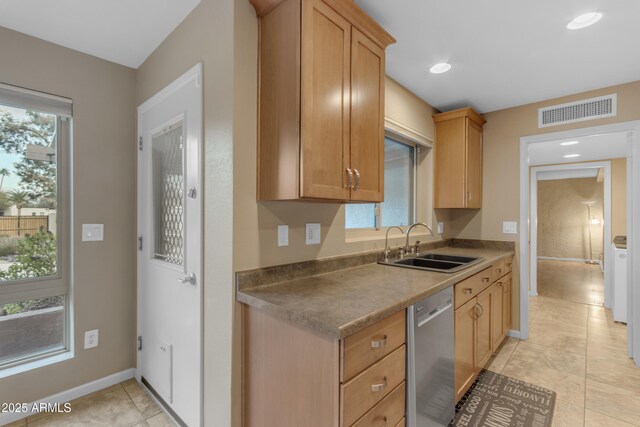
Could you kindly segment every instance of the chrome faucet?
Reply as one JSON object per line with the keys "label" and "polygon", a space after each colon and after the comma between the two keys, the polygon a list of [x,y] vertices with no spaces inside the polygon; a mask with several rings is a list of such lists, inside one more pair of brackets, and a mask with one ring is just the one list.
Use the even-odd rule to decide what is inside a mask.
{"label": "chrome faucet", "polygon": [[408,253],[414,253],[415,251],[416,255],[419,251],[419,240],[416,244],[416,247],[410,247],[409,243],[410,233],[413,228],[417,226],[422,226],[428,229],[432,237],[435,238],[435,236],[431,228],[425,223],[419,222],[421,223],[415,223],[409,227],[406,233],[406,238],[405,251]]}
{"label": "chrome faucet", "polygon": [[400,227],[396,226],[392,226],[387,229],[385,239],[384,261],[387,262],[389,261],[389,254],[391,250],[388,246],[388,235],[390,230],[395,228],[399,230],[403,235],[405,233],[404,232]]}

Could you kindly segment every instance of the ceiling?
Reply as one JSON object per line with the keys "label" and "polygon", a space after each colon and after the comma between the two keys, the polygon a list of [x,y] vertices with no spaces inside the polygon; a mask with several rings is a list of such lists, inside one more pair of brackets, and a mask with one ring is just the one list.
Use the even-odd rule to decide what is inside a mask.
{"label": "ceiling", "polygon": [[550,180],[577,179],[591,178],[596,179],[598,176],[601,168],[595,167],[590,168],[586,168],[565,170],[549,171],[543,171],[537,173],[537,181]]}
{"label": "ceiling", "polygon": [[[633,40],[640,40],[640,0],[542,0],[532,1],[494,0],[490,2],[451,0],[354,0],[358,5],[367,12],[398,40],[387,49],[387,74],[439,110],[444,111],[470,105],[480,112],[487,112],[637,80],[640,75],[640,56],[635,53]],[[601,21],[590,27],[579,30],[568,30],[565,25],[579,14],[597,10],[605,13]],[[453,67],[448,73],[433,75],[427,70],[438,62],[450,62]]]}
{"label": "ceiling", "polygon": [[[619,132],[615,133],[599,134],[586,137],[572,138],[571,141],[579,141],[579,143],[574,145],[566,146],[560,144],[569,140],[555,140],[529,144],[528,149],[528,160],[530,166],[549,165],[555,164],[574,163],[603,160],[626,157],[628,153],[629,139],[627,132]],[[564,158],[566,154],[580,154],[580,157]]]}
{"label": "ceiling", "polygon": [[0,5],[0,25],[33,36],[82,52],[133,68],[137,68],[198,4],[200,0],[29,0],[1,0]]}

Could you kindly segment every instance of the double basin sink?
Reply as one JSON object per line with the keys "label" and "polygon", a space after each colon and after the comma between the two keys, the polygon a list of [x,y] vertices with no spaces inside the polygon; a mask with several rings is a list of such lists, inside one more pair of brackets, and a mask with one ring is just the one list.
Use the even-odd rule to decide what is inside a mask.
{"label": "double basin sink", "polygon": [[408,258],[394,260],[380,261],[379,264],[430,271],[449,273],[454,273],[469,267],[483,260],[485,258],[477,257],[470,257],[450,255],[434,253],[427,253],[429,254],[420,255]]}

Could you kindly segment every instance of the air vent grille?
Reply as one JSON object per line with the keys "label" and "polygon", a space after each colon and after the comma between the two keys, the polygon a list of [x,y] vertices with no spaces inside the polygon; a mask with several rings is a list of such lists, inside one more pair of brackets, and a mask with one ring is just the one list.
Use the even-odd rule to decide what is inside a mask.
{"label": "air vent grille", "polygon": [[617,112],[617,94],[613,94],[570,103],[540,108],[538,112],[538,126],[542,128],[552,126],[616,116]]}

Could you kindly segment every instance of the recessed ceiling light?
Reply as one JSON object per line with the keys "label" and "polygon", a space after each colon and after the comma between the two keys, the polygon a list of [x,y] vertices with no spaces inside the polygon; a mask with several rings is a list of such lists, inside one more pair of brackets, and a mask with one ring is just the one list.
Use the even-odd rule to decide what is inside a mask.
{"label": "recessed ceiling light", "polygon": [[444,73],[448,71],[452,68],[451,64],[444,62],[443,63],[439,63],[432,66],[429,71],[434,74],[439,74]]}
{"label": "recessed ceiling light", "polygon": [[603,14],[599,12],[591,12],[580,15],[567,24],[567,29],[579,29],[587,27],[596,23],[602,18]]}
{"label": "recessed ceiling light", "polygon": [[574,158],[582,156],[579,154],[568,154],[563,156],[565,157],[563,158]]}
{"label": "recessed ceiling light", "polygon": [[568,142],[563,142],[559,145],[566,146],[567,146],[579,144],[579,141],[566,141]]}

